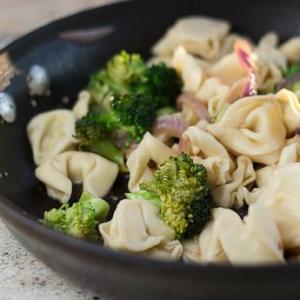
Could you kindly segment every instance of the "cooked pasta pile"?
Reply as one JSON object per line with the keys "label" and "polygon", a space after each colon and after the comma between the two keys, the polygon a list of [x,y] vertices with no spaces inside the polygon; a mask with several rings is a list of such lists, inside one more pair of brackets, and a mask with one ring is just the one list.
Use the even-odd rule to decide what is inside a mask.
{"label": "cooked pasta pile", "polygon": [[[97,83],[97,89],[88,88],[79,94],[79,98],[72,110],[61,109],[42,113],[32,119],[28,125],[28,135],[32,146],[37,178],[46,185],[49,196],[66,204],[72,195],[72,184],[83,184],[83,190],[95,197],[104,197],[112,187],[120,171],[129,173],[128,194],[118,203],[111,220],[103,220],[99,227],[104,246],[121,251],[174,260],[182,259],[187,262],[210,263],[228,262],[233,264],[283,262],[288,258],[296,259],[300,254],[300,132],[300,37],[292,38],[280,45],[276,33],[267,33],[255,44],[250,38],[230,32],[230,24],[223,20],[194,16],[178,20],[166,33],[153,48],[153,56],[146,66],[135,56],[122,55],[108,63],[107,69],[94,76],[92,81]],[[170,214],[177,196],[181,200],[176,205],[183,205],[186,199],[179,193],[181,184],[191,165],[189,158],[194,162],[192,168],[202,181],[192,183],[201,190],[207,180],[210,187],[204,197],[209,197],[211,189],[213,205],[207,204],[208,221],[191,237],[183,234],[190,224],[195,222],[190,202],[186,201],[186,207],[181,207],[182,211],[187,212],[187,223],[182,223]],[[142,126],[134,127],[137,119],[119,117],[125,93],[127,102],[142,103],[150,112],[142,116],[150,119]],[[110,104],[114,110],[105,115],[115,118],[114,123],[91,130],[92,125],[103,119],[98,111],[90,112],[97,106],[106,111]],[[151,73],[158,70],[165,81],[176,82],[174,68],[181,83],[181,90],[176,91],[171,84],[163,86]],[[166,176],[178,186],[169,186],[173,196],[163,198],[161,192],[164,187]],[[140,79],[129,72],[133,65],[145,80],[150,84],[137,89]],[[126,77],[122,87],[127,92],[121,92],[116,88],[121,75]],[[167,162],[175,175],[168,176],[162,166]],[[80,133],[85,137],[85,142],[79,141],[78,126],[88,125]],[[123,68],[113,69],[123,58],[129,64]],[[92,146],[86,141],[91,135],[98,143]],[[126,125],[121,131],[116,122],[121,120]],[[137,107],[130,107],[132,114],[139,114]],[[191,192],[187,197],[203,201]],[[181,163],[186,169],[176,173]],[[158,104],[162,97],[167,105]],[[161,185],[150,186],[157,180]],[[148,107],[155,102],[156,107]],[[110,150],[104,151],[107,144]],[[205,166],[206,173],[200,167]]]}

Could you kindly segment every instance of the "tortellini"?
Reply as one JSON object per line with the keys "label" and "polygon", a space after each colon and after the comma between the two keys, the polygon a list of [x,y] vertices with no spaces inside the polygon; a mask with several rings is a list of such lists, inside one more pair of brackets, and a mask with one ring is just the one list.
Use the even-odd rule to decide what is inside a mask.
{"label": "tortellini", "polygon": [[213,77],[206,79],[198,90],[196,94],[199,99],[207,104],[210,117],[214,119],[218,116],[218,114],[222,109],[224,107],[225,101],[229,93],[230,89],[231,88],[227,85],[223,84],[220,80],[220,79]]}
{"label": "tortellini", "polygon": [[230,53],[222,58],[221,60],[217,62],[208,69],[208,73],[210,77],[215,77],[221,80],[224,84],[229,85],[231,85],[243,78],[247,75],[245,71],[241,66],[235,53]]}
{"label": "tortellini", "polygon": [[228,108],[219,122],[207,126],[207,130],[213,134],[229,151],[236,155],[244,155],[259,163],[270,164],[276,162],[279,157],[281,148],[285,142],[286,132],[283,122],[283,116],[279,104],[273,100],[273,95],[266,95],[262,96],[250,97],[243,98],[235,102]]}
{"label": "tortellini", "polygon": [[41,164],[36,170],[35,173],[37,178],[46,185],[48,194],[51,197],[65,203],[70,199],[72,191],[72,183],[77,184],[83,183],[83,190],[88,192],[95,196],[100,197],[104,196],[111,188],[118,174],[118,166],[110,161],[98,155],[92,153],[72,151],[69,151],[55,156]]}
{"label": "tortellini", "polygon": [[289,39],[290,40],[286,41],[282,46],[281,44],[280,50],[282,53],[287,59],[289,61],[292,63],[298,63],[300,60],[300,36]]}
{"label": "tortellini", "polygon": [[75,119],[74,114],[70,111],[61,109],[59,110],[55,110],[44,113],[39,114],[32,119],[29,123],[27,127],[27,131],[28,135],[32,148],[35,165],[39,165],[44,161],[56,155],[65,151],[73,148],[75,143],[75,139],[73,137],[75,133]]}
{"label": "tortellini", "polygon": [[284,122],[287,132],[288,135],[292,135],[295,131],[296,130],[300,128],[300,106],[299,101],[297,97],[292,91],[288,91],[287,89],[282,89],[276,94],[274,99],[279,103],[282,109]]}
{"label": "tortellini", "polygon": [[199,60],[195,58],[191,55],[187,53],[185,49],[181,46],[176,49],[176,50],[173,57],[172,64],[173,66],[181,75],[184,85],[183,90],[189,92],[196,92],[200,85],[202,80],[203,74],[202,66],[199,62]]}
{"label": "tortellini", "polygon": [[183,256],[186,261],[190,261],[202,263],[207,262],[231,262],[232,264],[265,263],[283,262],[283,254],[280,236],[277,228],[269,211],[262,205],[255,204],[250,206],[248,216],[244,218],[244,222],[234,211],[228,209],[218,208],[213,209],[213,213],[212,220],[206,226],[200,235],[192,240],[183,243],[184,251]]}
{"label": "tortellini", "polygon": [[289,163],[299,162],[300,160],[300,144],[296,143],[292,143],[287,145],[282,149],[278,163],[275,165],[266,166],[256,171],[256,182],[259,188],[260,187],[264,187],[273,174],[274,170],[279,166],[281,166],[285,165]]}
{"label": "tortellini", "polygon": [[114,213],[112,220],[100,225],[100,231],[104,240],[104,245],[113,249],[129,252],[149,255],[165,259],[179,259],[182,255],[182,244],[177,240],[175,240],[175,235],[174,230],[165,224],[159,217],[159,208],[150,202],[143,200],[128,200],[124,199],[119,203]]}
{"label": "tortellini", "polygon": [[179,45],[183,46],[189,53],[201,56],[206,59],[214,59],[218,54],[220,50],[222,42],[230,29],[229,23],[225,21],[206,17],[197,16],[193,16],[179,19],[172,28],[171,27],[163,38],[154,46],[153,51],[154,54],[160,56],[167,56],[172,54]]}
{"label": "tortellini", "polygon": [[159,140],[151,135],[150,133],[146,133],[143,139],[138,146],[129,156],[127,162],[127,166],[129,170],[130,176],[128,187],[130,191],[135,191],[139,190],[139,184],[144,181],[152,178],[152,172],[149,166],[150,160],[158,165],[160,165],[171,156],[175,156],[176,152],[168,147],[163,143]]}
{"label": "tortellini", "polygon": [[230,181],[224,184],[217,186],[213,189],[214,198],[217,205],[225,208],[229,208],[233,206],[239,206],[237,207],[243,206],[244,202],[242,195],[241,189],[251,183],[255,181],[256,176],[252,162],[248,157],[244,156],[237,157],[237,167],[232,173],[230,177]]}
{"label": "tortellini", "polygon": [[271,33],[265,36],[260,42],[258,46],[255,50],[257,67],[257,72],[256,72],[258,88],[260,91],[267,92],[272,92],[275,86],[282,78],[282,72],[287,66],[287,62],[285,56],[276,48],[278,40],[277,36]]}
{"label": "tortellini", "polygon": [[288,251],[300,253],[300,200],[299,196],[300,190],[300,163],[289,163],[276,169],[263,189],[257,200],[257,203],[261,203],[267,206],[271,212],[273,216],[280,233],[283,244],[283,248]]}

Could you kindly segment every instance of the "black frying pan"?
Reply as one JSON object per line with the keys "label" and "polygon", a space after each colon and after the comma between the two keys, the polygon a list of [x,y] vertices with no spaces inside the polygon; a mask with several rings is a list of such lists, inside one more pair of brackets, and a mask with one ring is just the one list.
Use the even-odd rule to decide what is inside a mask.
{"label": "black frying pan", "polygon": [[[101,66],[114,53],[123,48],[129,51],[140,52],[147,57],[151,46],[177,18],[184,15],[199,14],[225,18],[233,22],[233,29],[250,36],[254,39],[271,30],[278,32],[283,40],[300,32],[300,2],[296,0],[260,0],[243,1],[225,0],[194,1],[190,0],[178,1],[172,0],[152,1],[130,1],[88,11],[53,23],[13,43],[3,51],[9,53],[15,67],[18,71],[6,91],[15,97],[18,109],[17,121],[13,124],[0,125],[0,172],[8,172],[8,176],[0,179],[0,213],[9,228],[24,245],[49,266],[59,273],[79,283],[85,287],[89,287],[113,298],[134,300],[167,299],[179,300],[186,299],[246,299],[300,299],[300,265],[245,267],[188,265],[181,263],[168,263],[111,251],[96,245],[69,237],[41,226],[37,221],[41,217],[44,210],[56,206],[55,201],[48,199],[44,187],[39,184],[34,176],[34,167],[25,129],[26,125],[30,118],[39,112],[59,107],[68,107],[75,101],[77,92],[85,86],[91,73]],[[37,107],[31,107],[25,77],[31,65],[37,63],[46,67],[51,74],[51,97],[47,99],[39,99]],[[95,35],[83,40],[61,32],[97,28]],[[126,185],[120,179],[115,185],[112,193],[121,195]],[[70,97],[70,104],[63,104],[61,100],[66,95]]]}

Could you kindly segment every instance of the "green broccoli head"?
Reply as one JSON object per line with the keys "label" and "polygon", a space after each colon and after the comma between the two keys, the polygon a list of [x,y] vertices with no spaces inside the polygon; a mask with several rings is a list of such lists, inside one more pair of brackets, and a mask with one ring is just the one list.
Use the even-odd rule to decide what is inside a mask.
{"label": "green broccoli head", "polygon": [[127,132],[130,133],[132,138],[137,142],[141,140],[146,132],[150,130],[155,119],[156,115],[156,110],[152,103],[152,99],[149,97],[141,95],[120,95],[114,97],[112,104],[112,109],[115,115],[120,121],[118,129],[122,129]]}
{"label": "green broccoli head", "polygon": [[100,106],[103,110],[110,110],[111,96],[128,94],[133,95],[142,95],[144,98],[152,100],[152,105],[157,109],[166,106],[174,106],[177,95],[181,92],[182,82],[180,78],[174,69],[167,66],[163,63],[153,65],[149,67],[138,54],[130,54],[125,51],[121,51],[121,52],[108,61],[105,68],[92,75],[88,88],[91,93],[92,97]]}
{"label": "green broccoli head", "polygon": [[145,93],[149,95],[155,104],[156,108],[161,108],[167,106],[174,106],[177,97],[180,93],[182,88],[182,82],[175,69],[169,67],[163,63],[159,63],[151,66],[147,69],[146,76],[147,80],[145,84]]}
{"label": "green broccoli head", "polygon": [[157,204],[157,198],[160,198],[160,210],[161,216],[165,223],[174,229],[177,238],[182,239],[191,238],[200,232],[209,219],[213,205],[211,188],[207,179],[207,173],[205,167],[199,164],[195,164],[191,158],[186,154],[182,153],[177,157],[172,157],[165,161],[154,174],[154,180],[140,184],[141,191],[136,193],[127,194],[128,199],[139,199],[152,200],[153,203]]}
{"label": "green broccoli head", "polygon": [[74,203],[71,207],[67,204],[62,205],[59,209],[53,209],[44,213],[44,223],[48,226],[56,230],[61,231],[65,233],[82,239],[94,241],[98,241],[100,237],[98,229],[98,225],[105,219],[109,211],[109,204],[105,201],[101,199],[97,198],[93,196],[87,192],[83,192],[78,202]]}
{"label": "green broccoli head", "polygon": [[101,140],[105,137],[112,136],[122,131],[128,134],[128,142],[134,140],[138,142],[140,141],[145,133],[150,130],[153,122],[156,116],[156,111],[152,103],[151,99],[141,95],[133,95],[126,94],[122,95],[115,95],[111,102],[110,109],[105,112],[93,111],[90,112],[76,123],[76,137],[81,141]]}
{"label": "green broccoli head", "polygon": [[83,151],[93,152],[106,158],[118,164],[121,172],[128,172],[124,159],[124,155],[122,151],[117,147],[106,137],[101,124],[100,112],[91,110],[88,114],[79,120],[77,120],[75,128],[76,136],[75,136],[78,142],[79,149]]}
{"label": "green broccoli head", "polygon": [[136,93],[137,90],[142,82],[146,81],[145,75],[147,67],[140,55],[136,54],[130,54],[125,51],[121,51],[110,59],[106,65],[105,69],[101,70],[93,75],[92,76],[88,88],[94,100],[101,106],[107,110],[109,107],[109,96],[116,94],[127,94]]}

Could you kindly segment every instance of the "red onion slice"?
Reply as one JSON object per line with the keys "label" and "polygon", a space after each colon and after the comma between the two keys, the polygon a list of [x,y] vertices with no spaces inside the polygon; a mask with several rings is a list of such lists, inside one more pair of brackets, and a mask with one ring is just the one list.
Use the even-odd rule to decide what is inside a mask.
{"label": "red onion slice", "polygon": [[198,118],[200,120],[204,119],[210,122],[210,118],[207,107],[206,107],[205,103],[201,102],[202,101],[193,95],[194,94],[188,93],[182,93],[177,99],[177,104],[180,108],[181,107],[185,105],[191,108]]}
{"label": "red onion slice", "polygon": [[247,75],[247,79],[245,83],[241,97],[252,96],[257,94],[257,86],[255,72],[255,67],[251,59],[252,51],[251,46],[248,41],[240,39],[239,39],[235,42],[234,49],[241,67],[246,71]]}
{"label": "red onion slice", "polygon": [[176,114],[168,115],[164,115],[157,118],[154,124],[153,129],[152,131],[154,135],[164,135],[164,136],[180,138],[183,132],[187,129],[188,125],[184,119],[183,118],[181,113],[174,113]]}

